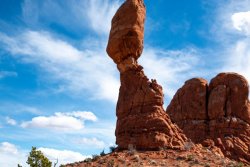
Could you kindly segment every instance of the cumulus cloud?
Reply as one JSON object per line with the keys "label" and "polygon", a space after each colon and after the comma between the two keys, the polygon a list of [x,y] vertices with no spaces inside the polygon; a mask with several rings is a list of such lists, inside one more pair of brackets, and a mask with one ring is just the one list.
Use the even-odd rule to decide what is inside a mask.
{"label": "cumulus cloud", "polygon": [[78,111],[80,112],[66,113],[61,113],[59,112],[54,115],[50,116],[40,116],[32,118],[32,120],[31,121],[23,122],[21,125],[21,127],[26,128],[43,128],[55,130],[60,132],[61,131],[65,132],[68,131],[75,131],[82,130],[84,127],[84,120],[90,120],[94,121],[98,119],[96,117],[93,113],[89,112],[82,112]]}
{"label": "cumulus cloud", "polygon": [[248,36],[250,36],[250,11],[246,11],[248,12],[238,12],[233,14],[231,18],[232,18],[233,25],[235,29],[239,31]]}
{"label": "cumulus cloud", "polygon": [[18,150],[16,146],[15,145],[8,142],[2,142],[0,145],[0,152],[5,152],[13,154],[17,154],[18,152]]}
{"label": "cumulus cloud", "polygon": [[68,150],[59,150],[51,148],[47,148],[41,147],[42,148],[38,148],[38,150],[42,151],[43,154],[53,162],[56,162],[58,159],[58,165],[63,164],[65,164],[75,162],[82,161],[91,156],[86,156],[81,154],[81,153]]}
{"label": "cumulus cloud", "polygon": [[103,141],[99,140],[96,138],[82,138],[76,141],[77,145],[78,144],[84,145],[89,147],[102,148],[102,150],[105,146],[105,143]]}
{"label": "cumulus cloud", "polygon": [[8,117],[6,117],[6,120],[7,124],[8,124],[13,126],[17,124],[17,122],[15,120]]}
{"label": "cumulus cloud", "polygon": [[19,164],[24,165],[27,158],[27,153],[24,151],[22,151],[18,150],[17,146],[11,143],[7,142],[3,142],[1,143],[0,144],[0,166],[3,167],[13,167],[18,165],[16,164]]}
{"label": "cumulus cloud", "polygon": [[18,36],[9,36],[0,33],[0,46],[6,50],[10,52],[14,56],[21,61],[25,63],[32,63],[38,66],[42,71],[47,73],[47,81],[58,82],[59,87],[56,90],[56,92],[63,92],[68,91],[73,95],[80,95],[88,93],[91,94],[90,98],[97,99],[104,99],[115,102],[118,96],[119,82],[115,65],[113,63],[106,55],[104,46],[100,46],[93,49],[89,49],[80,50],[74,47],[70,44],[62,40],[55,37],[48,32],[41,31],[41,32],[27,30]]}

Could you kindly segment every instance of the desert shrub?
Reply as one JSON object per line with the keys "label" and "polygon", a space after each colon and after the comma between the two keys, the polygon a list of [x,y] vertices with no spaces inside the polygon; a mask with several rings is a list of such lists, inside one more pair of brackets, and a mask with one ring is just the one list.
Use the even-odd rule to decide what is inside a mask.
{"label": "desert shrub", "polygon": [[105,156],[106,155],[104,151],[104,149],[100,154],[100,156]]}
{"label": "desert shrub", "polygon": [[116,150],[116,146],[110,146],[109,148],[111,153],[115,151]]}
{"label": "desert shrub", "polygon": [[99,158],[99,155],[94,154],[93,156],[92,154],[92,160],[95,161]]}
{"label": "desert shrub", "polygon": [[192,155],[188,155],[187,157],[187,161],[193,161],[194,160],[194,156]]}
{"label": "desert shrub", "polygon": [[91,158],[87,158],[82,162],[87,162],[87,163],[92,161],[92,159]]}

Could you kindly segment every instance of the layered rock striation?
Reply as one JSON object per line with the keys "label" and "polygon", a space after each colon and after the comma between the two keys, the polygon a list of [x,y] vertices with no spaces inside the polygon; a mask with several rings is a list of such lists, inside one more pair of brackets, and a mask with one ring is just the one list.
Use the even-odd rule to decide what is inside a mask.
{"label": "layered rock striation", "polygon": [[221,73],[211,80],[209,85],[206,80],[200,78],[196,78],[186,81],[183,87],[178,90],[170,104],[167,108],[167,112],[170,116],[173,122],[175,122],[184,132],[188,138],[192,139],[193,142],[197,143],[201,143],[205,146],[215,147],[216,146],[220,148],[224,155],[230,158],[250,164],[250,104],[248,98],[248,83],[244,77],[235,73]]}
{"label": "layered rock striation", "polygon": [[186,138],[178,127],[172,123],[169,117],[163,109],[163,96],[162,87],[154,80],[149,80],[145,75],[143,71],[143,67],[138,64],[137,60],[141,55],[143,48],[144,26],[145,14],[146,12],[143,0],[126,0],[122,6],[118,10],[112,20],[112,24],[107,49],[107,53],[117,65],[117,67],[120,73],[120,80],[121,84],[119,93],[119,97],[116,110],[117,122],[115,136],[116,134],[116,143],[119,149],[126,149],[130,146],[136,147],[136,149],[156,149],[161,147],[176,148],[180,148],[184,145]]}

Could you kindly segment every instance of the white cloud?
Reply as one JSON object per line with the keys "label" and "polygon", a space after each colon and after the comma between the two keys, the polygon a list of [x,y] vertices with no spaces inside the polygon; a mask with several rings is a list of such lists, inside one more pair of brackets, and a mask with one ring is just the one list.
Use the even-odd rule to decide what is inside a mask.
{"label": "white cloud", "polygon": [[[22,14],[23,19],[28,25],[33,26],[42,26],[53,23],[56,23],[68,30],[73,31],[81,31],[86,27],[101,35],[107,35],[109,31],[111,23],[111,20],[114,14],[121,3],[121,0],[88,0],[80,1],[74,0],[62,2],[49,0],[40,1],[24,0],[22,7]],[[65,11],[67,11],[67,15],[65,15]],[[63,15],[65,17],[60,17]]]}
{"label": "white cloud", "polygon": [[6,117],[6,120],[7,124],[8,124],[13,126],[17,124],[17,122],[15,120],[8,117]]}
{"label": "white cloud", "polygon": [[96,138],[82,138],[76,141],[77,145],[78,144],[84,145],[88,147],[102,148],[102,150],[105,146],[105,143],[103,141],[99,140]]}
{"label": "white cloud", "polygon": [[79,120],[73,117],[67,116],[63,116],[54,115],[56,116],[44,117],[46,116],[41,116],[32,118],[32,120],[27,122],[23,122],[21,125],[21,127],[26,128],[45,128],[52,129],[60,131],[60,130],[65,131],[76,130],[80,130],[84,128],[84,126],[81,120]]}
{"label": "white cloud", "polygon": [[250,41],[249,37],[250,33],[250,0],[246,0],[238,1],[230,0],[228,1],[223,1],[218,7],[218,11],[215,17],[214,21],[214,25],[217,25],[217,32],[216,36],[213,36],[215,40],[219,42],[218,49],[214,52],[219,55],[218,57],[221,61],[220,67],[218,67],[218,72],[236,72],[244,76],[250,84],[250,70],[249,66],[250,60]]}
{"label": "white cloud", "polygon": [[42,151],[44,155],[48,158],[54,163],[58,160],[58,165],[63,164],[71,163],[81,161],[91,156],[85,156],[80,153],[68,150],[59,150],[50,148],[46,148],[42,147],[37,149],[41,151]]}
{"label": "white cloud", "polygon": [[18,150],[15,145],[12,144],[7,142],[2,142],[0,145],[0,152],[6,152],[12,154],[17,154],[18,152]]}
{"label": "white cloud", "polygon": [[165,50],[154,48],[148,48],[150,47],[146,48],[143,54],[139,60],[144,68],[145,70],[145,74],[151,79],[156,79],[159,84],[163,86],[163,92],[167,95],[168,99],[172,98],[178,88],[181,87],[184,82],[188,79],[192,77],[196,77],[205,75],[204,70],[197,70],[202,63],[203,63],[199,56],[199,54],[197,50],[193,48],[188,48],[181,50]]}
{"label": "white cloud", "polygon": [[71,95],[80,95],[88,93],[91,94],[91,98],[98,99],[105,99],[114,102],[116,102],[118,94],[119,84],[116,67],[112,60],[106,56],[104,44],[103,46],[98,45],[93,49],[89,48],[81,51],[64,41],[54,37],[47,32],[26,31],[18,36],[9,37],[9,36],[0,33],[0,40],[3,45],[2,47],[8,51],[18,59],[23,62],[36,64],[42,71],[47,73],[49,75],[40,75],[43,77],[49,82],[58,82],[59,88],[56,89],[56,92],[69,91]]}
{"label": "white cloud", "polygon": [[97,121],[97,117],[91,112],[85,111],[73,111],[75,112],[65,113],[65,115],[71,116],[82,119],[82,120],[86,120]]}
{"label": "white cloud", "polygon": [[[70,91],[71,94],[82,94],[86,90],[91,94],[93,99],[105,99],[115,103],[117,100],[120,82],[116,66],[108,56],[106,56],[104,44],[101,44],[101,47],[91,47],[82,51],[74,47],[68,43],[52,36],[52,35],[47,32],[41,32],[25,31],[22,35],[15,37],[9,37],[3,34],[0,37],[9,51],[14,55],[22,55],[19,57],[21,61],[33,63],[37,65],[47,72],[49,80],[58,81],[59,87],[58,91]],[[196,77],[197,72],[196,68],[198,64],[202,64],[201,62],[197,63],[199,56],[196,49],[192,48],[188,48],[181,50],[164,50],[157,48],[147,47],[139,60],[144,67],[147,75],[151,78],[156,78],[159,83],[163,85],[166,94],[171,97],[175,92],[179,86],[181,86],[185,79],[190,79],[187,77]],[[57,48],[55,52],[53,48]]]}
{"label": "white cloud", "polygon": [[55,113],[55,115],[46,117],[47,116],[40,116],[32,118],[32,120],[31,121],[23,122],[21,125],[21,127],[26,128],[44,128],[60,131],[66,132],[67,131],[75,131],[82,130],[84,127],[84,120],[90,120],[94,121],[97,119],[95,115],[92,113],[91,115],[91,112],[87,112],[87,114],[83,112],[63,113],[57,112],[59,113]]}
{"label": "white cloud", "polygon": [[225,71],[229,71],[236,72],[244,76],[245,76],[249,83],[250,83],[250,66],[249,68],[250,60],[250,39],[245,38],[247,39],[242,39],[237,41],[226,49],[225,53],[227,56],[227,58],[223,67],[224,72]]}
{"label": "white cloud", "polygon": [[235,29],[243,33],[248,36],[250,36],[250,11],[246,11],[248,12],[238,12],[233,14],[231,18],[232,18],[233,25]]}
{"label": "white cloud", "polygon": [[10,71],[0,71],[0,79],[7,77],[16,77],[18,74],[16,72]]}
{"label": "white cloud", "polygon": [[4,142],[0,143],[0,166],[3,167],[13,167],[18,165],[16,164],[21,164],[22,166],[24,165],[27,158],[27,153],[23,151],[18,150],[17,146],[8,142]]}
{"label": "white cloud", "polygon": [[86,15],[88,16],[88,20],[93,30],[97,32],[99,34],[106,34],[106,36],[109,32],[111,27],[111,20],[119,6],[120,6],[121,2],[120,0],[116,1],[105,0],[99,1],[101,0],[88,0],[87,5]]}

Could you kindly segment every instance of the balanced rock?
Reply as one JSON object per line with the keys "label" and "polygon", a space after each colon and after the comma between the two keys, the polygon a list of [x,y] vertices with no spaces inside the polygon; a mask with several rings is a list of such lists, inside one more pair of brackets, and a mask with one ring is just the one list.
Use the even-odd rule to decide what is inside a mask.
{"label": "balanced rock", "polygon": [[244,77],[235,73],[221,73],[211,80],[209,86],[204,79],[192,79],[186,82],[183,87],[179,89],[167,109],[167,112],[170,116],[173,122],[175,122],[184,132],[188,138],[192,139],[193,142],[197,143],[201,143],[205,146],[209,146],[211,147],[216,146],[220,148],[224,155],[230,158],[248,163],[250,164],[250,104],[248,98],[248,83]]}
{"label": "balanced rock", "polygon": [[119,8],[112,21],[112,25],[108,44],[107,48],[107,52],[116,64],[120,73],[120,79],[121,83],[116,111],[117,118],[116,133],[115,131],[116,139],[116,143],[119,149],[126,149],[130,146],[136,147],[136,149],[157,149],[162,147],[175,148],[182,148],[186,140],[185,136],[177,126],[173,124],[163,108],[163,96],[162,87],[154,80],[149,80],[145,75],[143,71],[143,67],[138,64],[137,60],[142,53],[143,45],[145,11],[145,6],[143,0],[126,0],[124,4]]}
{"label": "balanced rock", "polygon": [[112,27],[110,33],[108,45],[106,50],[108,54],[113,60],[116,64],[120,63],[124,60],[131,56],[132,57],[136,60],[140,57],[141,54],[143,49],[144,29],[144,23],[146,11],[145,6],[143,0],[126,0],[126,1],[118,10],[112,20]]}

